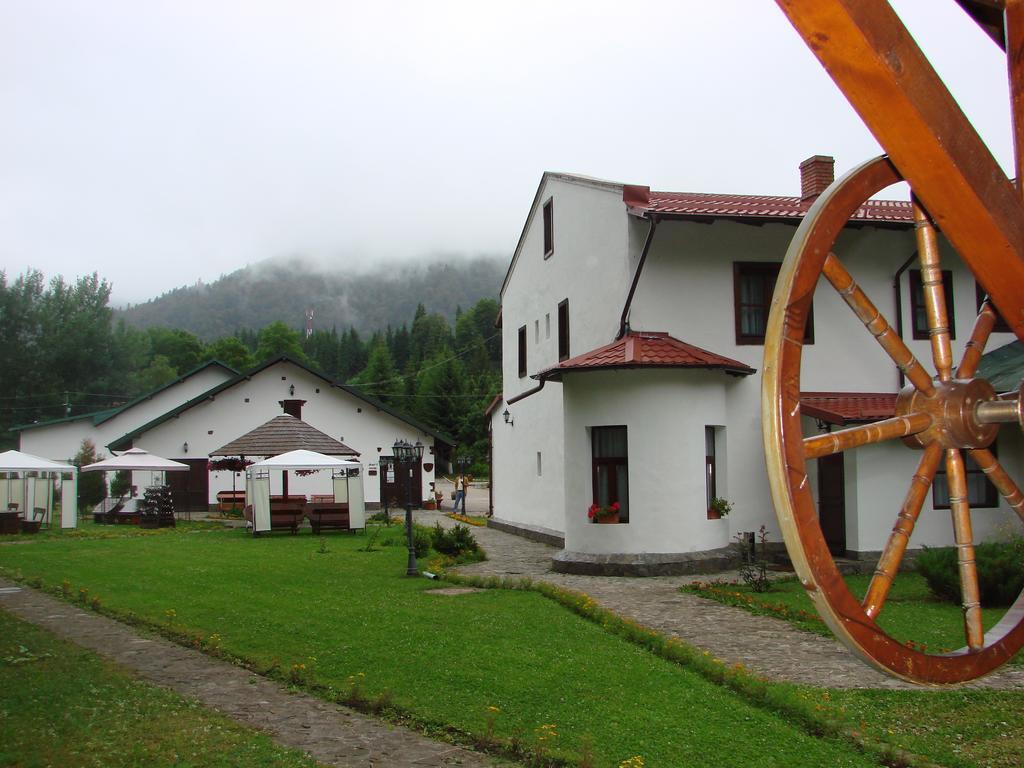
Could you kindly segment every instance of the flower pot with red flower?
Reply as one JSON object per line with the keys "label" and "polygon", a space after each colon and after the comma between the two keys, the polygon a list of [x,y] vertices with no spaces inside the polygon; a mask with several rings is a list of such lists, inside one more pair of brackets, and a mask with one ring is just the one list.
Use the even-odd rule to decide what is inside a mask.
{"label": "flower pot with red flower", "polygon": [[588,518],[593,522],[601,524],[616,524],[620,522],[620,512],[621,508],[620,503],[616,502],[607,506],[601,506],[593,503],[588,510]]}

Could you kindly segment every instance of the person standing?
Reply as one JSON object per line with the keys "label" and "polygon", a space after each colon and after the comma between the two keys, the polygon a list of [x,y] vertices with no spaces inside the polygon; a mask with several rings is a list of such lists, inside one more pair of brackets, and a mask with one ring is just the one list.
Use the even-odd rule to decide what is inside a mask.
{"label": "person standing", "polygon": [[453,508],[453,513],[458,513],[460,501],[462,504],[462,514],[466,515],[465,502],[466,480],[465,474],[461,473],[455,477],[455,496]]}

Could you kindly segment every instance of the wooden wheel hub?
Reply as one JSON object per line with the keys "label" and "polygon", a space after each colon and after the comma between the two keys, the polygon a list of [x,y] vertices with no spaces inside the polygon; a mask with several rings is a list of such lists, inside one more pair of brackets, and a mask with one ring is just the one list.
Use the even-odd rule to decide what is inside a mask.
{"label": "wooden wheel hub", "polygon": [[945,448],[973,449],[990,447],[997,435],[1000,424],[991,422],[985,423],[978,420],[979,404],[998,402],[998,396],[992,386],[984,379],[976,378],[967,380],[938,381],[934,383],[935,393],[931,396],[926,396],[913,386],[907,386],[899,394],[896,404],[896,415],[905,417],[915,413],[925,413],[931,417],[933,423],[925,430],[903,438],[904,444],[914,448],[923,448],[934,442]]}

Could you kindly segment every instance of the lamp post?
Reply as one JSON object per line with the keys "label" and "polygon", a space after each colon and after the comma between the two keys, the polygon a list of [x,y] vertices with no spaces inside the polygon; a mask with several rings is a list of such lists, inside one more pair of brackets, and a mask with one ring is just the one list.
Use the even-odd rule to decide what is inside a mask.
{"label": "lamp post", "polygon": [[406,508],[406,527],[408,554],[407,576],[417,576],[418,572],[416,561],[412,522],[413,486],[414,471],[415,463],[419,462],[422,457],[424,446],[420,441],[413,445],[403,440],[397,440],[393,447],[395,460],[400,468],[404,465],[408,465],[408,486]]}

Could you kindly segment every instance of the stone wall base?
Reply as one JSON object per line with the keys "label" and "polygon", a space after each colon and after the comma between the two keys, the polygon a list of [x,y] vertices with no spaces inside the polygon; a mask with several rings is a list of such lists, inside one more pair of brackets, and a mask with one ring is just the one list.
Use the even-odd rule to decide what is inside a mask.
{"label": "stone wall base", "polygon": [[564,536],[562,532],[537,526],[529,526],[495,518],[490,518],[487,522],[487,526],[501,531],[560,548],[564,547]]}
{"label": "stone wall base", "polygon": [[630,576],[666,576],[713,573],[736,568],[739,562],[737,547],[727,546],[718,549],[687,553],[629,553],[595,554],[563,551],[552,557],[552,569],[557,572],[581,575]]}

